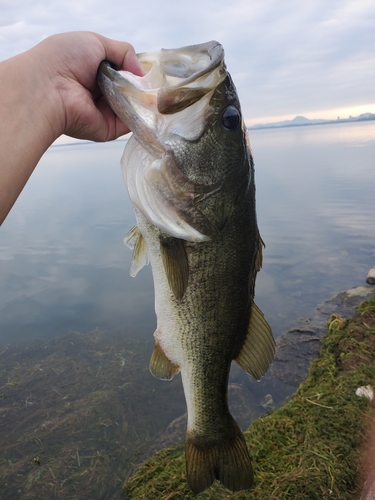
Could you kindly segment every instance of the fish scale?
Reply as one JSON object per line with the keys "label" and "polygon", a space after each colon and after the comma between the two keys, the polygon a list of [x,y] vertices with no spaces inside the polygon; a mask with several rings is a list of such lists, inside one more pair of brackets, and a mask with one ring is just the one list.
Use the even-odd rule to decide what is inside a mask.
{"label": "fish scale", "polygon": [[[242,369],[259,379],[266,371],[274,356],[274,342],[271,329],[254,302],[255,278],[261,266],[263,242],[260,237],[256,219],[254,169],[249,142],[234,84],[226,70],[223,49],[217,41],[199,45],[139,55],[139,61],[149,73],[143,78],[118,73],[103,62],[98,73],[99,86],[112,108],[134,133],[125,148],[121,163],[129,194],[134,206],[137,224],[125,238],[126,244],[134,249],[131,274],[135,276],[147,261],[151,263],[155,292],[155,309],[157,320],[154,351],[150,361],[150,372],[158,378],[170,381],[176,373],[181,372],[188,414],[186,438],[186,468],[188,485],[196,493],[206,490],[216,478],[231,491],[251,488],[253,481],[252,465],[244,438],[228,407],[227,391],[230,366],[234,359]],[[154,89],[152,74],[156,75]]]}

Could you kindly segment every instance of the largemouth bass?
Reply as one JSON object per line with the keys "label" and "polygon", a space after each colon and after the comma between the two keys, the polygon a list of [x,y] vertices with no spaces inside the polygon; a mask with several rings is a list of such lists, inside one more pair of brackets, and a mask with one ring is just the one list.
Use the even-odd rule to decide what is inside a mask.
{"label": "largemouth bass", "polygon": [[232,360],[258,380],[264,375],[274,356],[274,341],[270,327],[253,301],[256,275],[262,264],[262,242],[256,220],[253,158],[235,87],[225,65],[223,47],[215,41],[199,45],[140,54],[139,60],[146,73],[144,77],[138,77],[126,72],[117,72],[107,61],[101,64],[98,74],[100,88],[114,111],[128,126],[133,133],[126,146],[121,162],[127,189],[135,210],[137,224],[125,238],[126,244],[134,249],[131,273],[133,277],[150,260],[153,274],[157,323],[155,346],[150,363],[151,374],[167,381],[180,371],[187,405],[186,458],[187,481],[193,492],[198,493],[206,489],[217,479],[231,491],[251,488],[253,481],[252,465],[244,438],[228,407],[227,396],[228,377]]}

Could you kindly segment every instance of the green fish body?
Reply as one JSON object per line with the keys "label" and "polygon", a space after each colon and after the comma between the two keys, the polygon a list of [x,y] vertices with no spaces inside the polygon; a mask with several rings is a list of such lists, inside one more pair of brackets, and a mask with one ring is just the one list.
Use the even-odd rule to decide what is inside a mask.
{"label": "green fish body", "polygon": [[254,172],[252,155],[235,87],[225,67],[223,49],[216,41],[205,44],[138,55],[147,73],[143,78],[117,72],[106,63],[102,63],[98,75],[99,85],[112,108],[133,132],[121,161],[125,180],[135,211],[137,224],[125,238],[126,244],[134,249],[131,274],[135,275],[150,260],[153,272],[157,326],[155,333],[155,347],[150,363],[150,370],[157,378],[169,380],[180,371],[187,405],[186,460],[188,485],[196,493],[206,490],[216,478],[231,491],[249,489],[254,481],[251,461],[243,435],[229,411],[227,397],[228,380],[231,362],[235,360],[243,369],[258,379],[266,372],[274,354],[272,331],[254,302],[255,277],[261,266],[263,245],[256,222]]}

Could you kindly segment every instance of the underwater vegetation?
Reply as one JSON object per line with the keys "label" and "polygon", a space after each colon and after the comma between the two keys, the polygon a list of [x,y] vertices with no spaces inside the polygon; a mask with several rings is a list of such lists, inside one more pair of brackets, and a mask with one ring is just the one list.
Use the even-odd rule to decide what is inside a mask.
{"label": "underwater vegetation", "polygon": [[[88,333],[72,332],[56,339],[36,340],[27,345],[0,347],[0,499],[4,500],[44,498],[52,499],[122,499],[121,489],[124,482],[135,471],[124,487],[125,498],[132,500],[195,499],[186,484],[183,445],[165,448],[136,468],[150,453],[158,436],[165,436],[165,430],[171,422],[178,421],[185,411],[185,403],[179,378],[166,384],[151,377],[147,364],[154,344],[125,338],[124,334],[111,335],[106,332],[95,331]],[[359,397],[354,393],[359,386],[375,385],[375,298],[362,304],[350,320],[332,315],[327,335],[323,338],[320,357],[312,365],[307,379],[286,404],[255,420],[244,434],[254,466],[255,486],[249,491],[231,493],[217,483],[198,497],[203,500],[238,499],[242,500],[311,499],[358,500],[368,469],[365,459],[367,425],[374,411],[368,399]]]}
{"label": "underwater vegetation", "polygon": [[[27,345],[0,347],[0,500],[29,499],[112,499],[121,497],[121,486],[139,461],[138,456],[144,456],[158,433],[164,430],[171,421],[183,413],[185,404],[179,381],[161,384],[149,374],[148,361],[153,344],[126,338],[125,333],[116,335],[100,331],[87,333],[72,332],[54,339],[38,339]],[[158,415],[150,418],[156,405],[161,405]]]}

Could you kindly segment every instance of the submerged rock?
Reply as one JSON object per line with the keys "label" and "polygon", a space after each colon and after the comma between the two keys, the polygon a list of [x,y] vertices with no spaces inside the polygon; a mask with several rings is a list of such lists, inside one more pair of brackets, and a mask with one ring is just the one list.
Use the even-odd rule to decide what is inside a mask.
{"label": "submerged rock", "polygon": [[320,344],[321,339],[327,330],[326,323],[332,314],[338,314],[344,318],[351,317],[360,303],[375,296],[375,288],[368,286],[360,286],[344,291],[320,304],[315,310],[314,315],[309,325],[305,327],[298,326],[290,329],[276,339],[276,352],[274,360],[266,376],[267,380],[274,377],[286,384],[297,387],[303,382],[307,375],[311,362],[319,356]]}

